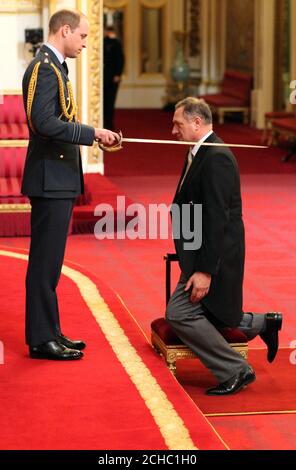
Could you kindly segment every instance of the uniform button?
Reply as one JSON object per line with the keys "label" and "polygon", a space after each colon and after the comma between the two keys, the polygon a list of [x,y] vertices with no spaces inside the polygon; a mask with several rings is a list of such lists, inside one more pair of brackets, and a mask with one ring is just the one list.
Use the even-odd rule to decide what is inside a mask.
{"label": "uniform button", "polygon": [[60,155],[60,158],[63,159],[64,157],[64,155]]}

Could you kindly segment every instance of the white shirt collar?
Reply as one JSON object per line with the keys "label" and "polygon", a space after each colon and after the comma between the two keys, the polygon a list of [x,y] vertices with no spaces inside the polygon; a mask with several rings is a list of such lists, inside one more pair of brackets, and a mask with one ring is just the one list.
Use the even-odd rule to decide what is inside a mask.
{"label": "white shirt collar", "polygon": [[199,149],[201,145],[213,132],[213,130],[211,130],[206,134],[205,134],[191,150],[192,155],[195,156]]}
{"label": "white shirt collar", "polygon": [[52,44],[48,43],[45,43],[46,47],[47,47],[52,50],[52,51],[57,57],[60,63],[62,64],[65,60],[64,56],[62,55],[60,51],[55,48]]}

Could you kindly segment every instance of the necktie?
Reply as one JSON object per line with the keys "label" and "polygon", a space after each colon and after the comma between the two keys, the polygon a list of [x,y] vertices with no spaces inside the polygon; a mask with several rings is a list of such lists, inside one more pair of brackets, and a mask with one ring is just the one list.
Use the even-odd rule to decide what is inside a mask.
{"label": "necktie", "polygon": [[183,184],[189,170],[193,160],[194,156],[191,152],[191,149],[190,149],[187,156],[187,164],[185,172],[183,177],[179,186],[179,192],[181,189]]}
{"label": "necktie", "polygon": [[67,63],[64,61],[62,64],[63,67],[67,75],[68,75],[68,71],[69,73]]}

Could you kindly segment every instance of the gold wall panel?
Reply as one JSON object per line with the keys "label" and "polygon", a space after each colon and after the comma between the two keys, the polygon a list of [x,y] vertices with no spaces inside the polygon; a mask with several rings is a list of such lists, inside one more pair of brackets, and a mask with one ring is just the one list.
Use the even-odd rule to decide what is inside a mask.
{"label": "gold wall panel", "polygon": [[164,6],[167,2],[167,0],[140,0],[140,4],[145,7],[148,8],[160,8]]}
{"label": "gold wall panel", "polygon": [[255,7],[254,0],[227,0],[226,27],[226,68],[228,69],[244,71],[253,73],[254,65],[254,36],[255,32],[254,23]]}
{"label": "gold wall panel", "polygon": [[[88,0],[88,10],[87,14],[89,22],[88,54],[88,107],[89,113],[88,120],[89,124],[95,127],[101,127],[102,118],[101,114],[102,108],[100,104],[102,100],[101,91],[102,90],[101,83],[102,46],[101,42],[102,36],[101,32],[102,30],[102,21],[103,17],[102,12],[102,0]],[[95,157],[99,156],[97,147],[92,149],[92,155]]]}
{"label": "gold wall panel", "polygon": [[119,9],[125,7],[128,3],[129,0],[104,0],[104,6],[106,6],[108,8],[115,9]]}

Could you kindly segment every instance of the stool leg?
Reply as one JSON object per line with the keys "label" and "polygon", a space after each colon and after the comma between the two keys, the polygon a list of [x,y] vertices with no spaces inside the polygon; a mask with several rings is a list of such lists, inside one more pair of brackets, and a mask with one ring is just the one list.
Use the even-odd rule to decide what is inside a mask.
{"label": "stool leg", "polygon": [[268,126],[268,122],[266,118],[265,120],[265,125],[262,135],[261,142],[263,145],[267,142],[269,142],[269,136],[270,130]]}
{"label": "stool leg", "polygon": [[161,355],[161,351],[158,346],[157,346],[154,344],[152,344],[153,349],[154,349],[157,354]]}
{"label": "stool leg", "polygon": [[287,155],[282,158],[282,162],[284,162],[284,163],[289,161],[295,153],[296,152],[296,148],[293,149],[293,147],[288,153]]}
{"label": "stool leg", "polygon": [[279,133],[273,129],[271,129],[268,139],[267,144],[269,146],[274,146],[278,145],[279,141]]}
{"label": "stool leg", "polygon": [[249,113],[248,111],[244,111],[243,114],[243,120],[244,124],[248,124],[249,122]]}
{"label": "stool leg", "polygon": [[171,362],[172,361],[167,361],[167,365],[169,369],[172,373],[175,377],[176,375],[176,363],[175,361]]}

